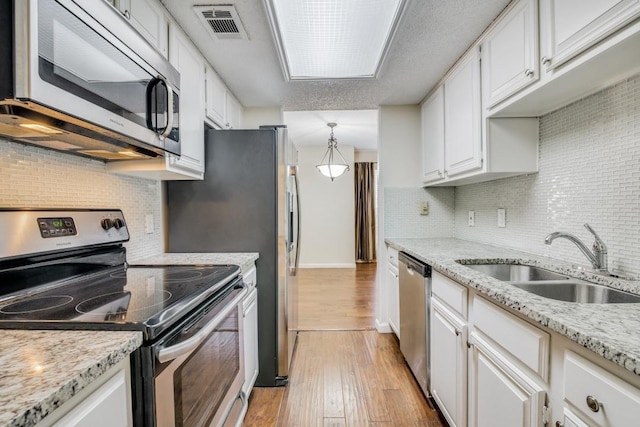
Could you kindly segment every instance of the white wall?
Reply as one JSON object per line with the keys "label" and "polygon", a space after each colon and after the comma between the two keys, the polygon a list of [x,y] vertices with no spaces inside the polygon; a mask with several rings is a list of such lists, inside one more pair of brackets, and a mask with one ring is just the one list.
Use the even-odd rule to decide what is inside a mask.
{"label": "white wall", "polygon": [[[0,207],[17,208],[122,208],[130,233],[130,241],[126,244],[128,261],[164,252],[162,209],[162,182],[109,174],[103,162],[10,142],[0,138]],[[154,234],[145,234],[145,217],[148,213],[154,216]]]}
{"label": "white wall", "polygon": [[242,127],[245,129],[252,129],[257,128],[262,125],[276,125],[283,124],[283,113],[281,107],[263,108],[249,108],[245,107],[243,110],[243,120]]}
{"label": "white wall", "polygon": [[354,149],[350,146],[341,145],[340,150],[351,169],[333,181],[319,173],[315,167],[321,160],[326,150],[326,146],[298,146],[298,158],[301,211],[301,239],[300,268],[355,268],[355,227],[354,166]]}
{"label": "white wall", "polygon": [[[546,234],[560,230],[575,234],[590,247],[593,239],[582,225],[589,222],[608,246],[610,268],[631,276],[640,277],[640,74],[589,97],[542,117],[540,121],[540,146],[539,173],[473,185],[457,187],[455,197],[455,236],[459,238],[510,247],[583,265],[590,265],[577,247],[564,239],[558,239],[548,247],[543,241]],[[496,211],[498,207],[507,209],[507,228],[496,227]],[[468,227],[466,217],[468,210],[475,210],[475,227]]]}

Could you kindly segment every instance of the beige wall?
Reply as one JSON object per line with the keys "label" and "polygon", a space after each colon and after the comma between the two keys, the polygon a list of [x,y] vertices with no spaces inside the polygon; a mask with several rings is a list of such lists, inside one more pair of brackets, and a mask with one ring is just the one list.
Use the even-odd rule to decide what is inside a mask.
{"label": "beige wall", "polygon": [[281,107],[274,107],[270,108],[243,108],[243,120],[242,127],[245,129],[252,129],[257,128],[262,125],[276,125],[283,124],[283,115]]}
{"label": "beige wall", "polygon": [[355,153],[355,162],[365,162],[374,163],[378,162],[378,154],[377,150],[356,150]]}
{"label": "beige wall", "polygon": [[300,184],[301,218],[301,241],[300,268],[355,268],[354,172],[353,171],[354,151],[353,147],[341,145],[340,150],[351,169],[333,181],[319,173],[315,167],[321,160],[326,150],[325,146],[298,146],[298,160]]}

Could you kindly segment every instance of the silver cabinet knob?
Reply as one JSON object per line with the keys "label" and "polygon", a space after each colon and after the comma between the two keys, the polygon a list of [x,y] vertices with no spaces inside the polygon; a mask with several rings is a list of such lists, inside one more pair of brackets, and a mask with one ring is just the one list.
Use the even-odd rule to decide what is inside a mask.
{"label": "silver cabinet knob", "polygon": [[121,13],[126,17],[126,19],[130,20],[131,19],[131,15],[129,10],[125,10],[125,11]]}
{"label": "silver cabinet knob", "polygon": [[601,405],[598,401],[597,399],[590,395],[586,397],[586,401],[587,405],[592,412],[599,412]]}
{"label": "silver cabinet knob", "polygon": [[534,71],[530,69],[526,69],[524,73],[526,77],[532,77],[534,75]]}
{"label": "silver cabinet knob", "polygon": [[455,332],[456,336],[460,336],[461,335],[461,331],[456,329]]}
{"label": "silver cabinet knob", "polygon": [[551,63],[551,59],[545,56],[541,58],[541,61],[543,65],[547,66]]}

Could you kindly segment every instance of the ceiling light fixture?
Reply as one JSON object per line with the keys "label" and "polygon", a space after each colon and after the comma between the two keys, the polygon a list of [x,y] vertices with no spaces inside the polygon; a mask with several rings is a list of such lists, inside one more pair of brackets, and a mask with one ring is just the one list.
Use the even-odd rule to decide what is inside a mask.
{"label": "ceiling light fixture", "polygon": [[264,0],[283,71],[286,80],[364,79],[376,78],[380,70],[405,7],[407,0]]}
{"label": "ceiling light fixture", "polygon": [[[346,172],[351,169],[337,147],[337,140],[334,136],[334,128],[338,125],[332,121],[326,125],[332,129],[328,141],[328,148],[320,163],[316,167],[324,176],[329,177],[332,181]],[[339,162],[334,157],[334,151],[339,155]]]}

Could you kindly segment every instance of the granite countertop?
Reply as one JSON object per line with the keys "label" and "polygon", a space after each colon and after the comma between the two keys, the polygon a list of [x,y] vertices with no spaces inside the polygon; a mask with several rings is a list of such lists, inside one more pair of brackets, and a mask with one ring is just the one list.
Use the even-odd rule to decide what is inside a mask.
{"label": "granite countertop", "polygon": [[158,255],[135,260],[130,263],[132,265],[160,265],[183,264],[189,265],[204,264],[230,264],[239,265],[243,273],[247,271],[252,267],[260,255],[257,253],[164,253]]}
{"label": "granite countertop", "polygon": [[20,427],[33,426],[127,356],[142,344],[142,336],[141,332],[73,331],[0,330],[0,341],[3,345],[0,354],[0,427]]}
{"label": "granite countertop", "polygon": [[548,328],[568,338],[582,346],[640,376],[640,306],[636,304],[592,304],[564,302],[540,297],[461,265],[455,260],[465,260],[469,263],[501,263],[509,262],[533,265],[630,292],[640,294],[640,281],[624,280],[602,276],[583,270],[578,270],[569,263],[523,252],[456,239],[428,239],[390,238],[385,240],[390,246],[410,254],[430,265],[439,272],[463,284],[475,289],[481,294],[518,312],[535,322]]}

